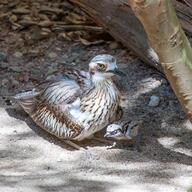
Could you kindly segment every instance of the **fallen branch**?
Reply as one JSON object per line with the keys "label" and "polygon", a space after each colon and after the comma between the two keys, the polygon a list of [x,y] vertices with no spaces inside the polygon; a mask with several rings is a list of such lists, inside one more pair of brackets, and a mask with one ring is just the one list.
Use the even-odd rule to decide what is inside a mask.
{"label": "fallen branch", "polygon": [[57,25],[53,27],[52,26],[52,31],[58,32],[67,31],[76,31],[83,30],[88,31],[103,32],[103,28],[102,27],[94,26],[77,25],[63,25],[59,24],[61,25]]}

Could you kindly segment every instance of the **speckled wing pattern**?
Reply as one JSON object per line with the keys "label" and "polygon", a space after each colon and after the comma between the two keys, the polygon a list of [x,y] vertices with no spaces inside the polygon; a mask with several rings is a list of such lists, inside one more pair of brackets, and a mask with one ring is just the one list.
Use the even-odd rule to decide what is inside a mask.
{"label": "speckled wing pattern", "polygon": [[83,91],[88,88],[89,84],[89,78],[86,74],[86,72],[76,71],[71,71],[69,70],[67,75],[54,77],[43,83],[38,86],[31,91],[26,92],[22,93],[16,95],[15,98],[20,104],[23,108],[32,118],[39,126],[55,136],[65,139],[72,139],[79,135],[83,128],[70,114],[68,111],[68,109],[78,97],[80,97]]}

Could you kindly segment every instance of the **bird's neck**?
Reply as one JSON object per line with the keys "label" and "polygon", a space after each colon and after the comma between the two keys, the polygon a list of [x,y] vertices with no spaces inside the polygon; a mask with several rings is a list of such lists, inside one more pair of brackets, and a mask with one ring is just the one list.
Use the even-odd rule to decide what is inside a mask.
{"label": "bird's neck", "polygon": [[111,78],[107,78],[100,74],[95,74],[91,76],[92,81],[93,85],[97,88],[102,87],[106,85],[106,83],[111,82],[112,82]]}

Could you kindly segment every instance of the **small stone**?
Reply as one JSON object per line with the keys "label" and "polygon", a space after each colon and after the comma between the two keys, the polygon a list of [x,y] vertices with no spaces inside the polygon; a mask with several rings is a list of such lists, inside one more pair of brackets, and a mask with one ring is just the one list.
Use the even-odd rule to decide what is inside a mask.
{"label": "small stone", "polygon": [[153,107],[155,107],[159,105],[160,99],[158,96],[152,95],[150,98],[150,100],[148,104],[148,106]]}
{"label": "small stone", "polygon": [[114,49],[116,49],[120,47],[120,44],[118,42],[114,41],[115,42],[111,42],[109,45],[109,48],[113,50]]}
{"label": "small stone", "polygon": [[13,54],[15,56],[13,57],[20,58],[24,55],[20,52],[16,52]]}
{"label": "small stone", "polygon": [[5,61],[7,59],[7,55],[5,53],[1,52],[0,53],[0,61]]}
{"label": "small stone", "polygon": [[9,81],[8,79],[3,79],[1,83],[2,86],[6,87],[8,85]]}
{"label": "small stone", "polygon": [[50,52],[48,55],[48,57],[52,59],[57,57],[57,54],[53,52]]}
{"label": "small stone", "polygon": [[16,22],[17,20],[17,16],[15,15],[11,15],[9,19],[10,22]]}

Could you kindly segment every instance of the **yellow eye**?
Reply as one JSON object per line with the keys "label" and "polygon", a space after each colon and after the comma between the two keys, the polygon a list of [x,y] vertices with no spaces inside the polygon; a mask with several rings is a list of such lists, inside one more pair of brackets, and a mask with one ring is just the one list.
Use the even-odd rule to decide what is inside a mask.
{"label": "yellow eye", "polygon": [[99,70],[105,71],[104,70],[106,69],[106,65],[102,64],[103,63],[98,63],[97,65]]}

